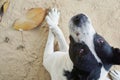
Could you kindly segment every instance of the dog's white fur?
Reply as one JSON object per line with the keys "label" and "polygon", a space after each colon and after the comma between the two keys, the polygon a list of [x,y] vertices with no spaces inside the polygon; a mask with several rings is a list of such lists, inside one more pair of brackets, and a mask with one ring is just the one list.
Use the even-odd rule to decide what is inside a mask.
{"label": "dog's white fur", "polygon": [[[46,18],[47,24],[48,22],[49,29],[49,33],[48,38],[45,49],[44,54],[43,60],[43,64],[46,69],[50,74],[51,78],[51,80],[67,80],[67,79],[64,75],[64,70],[66,70],[71,71],[73,67],[73,64],[69,56],[68,49],[68,45],[66,41],[62,32],[58,26],[58,24],[60,13],[57,11],[58,10],[53,8],[49,13]],[[97,57],[95,52],[93,48],[94,48],[93,41],[92,43],[93,36],[92,36],[95,32],[93,28],[94,27],[89,28],[90,31],[92,31],[92,33],[90,32],[90,35],[87,35],[86,38],[84,38],[86,33],[87,34],[89,34],[89,33],[82,32],[85,33],[85,34],[80,33],[81,34],[83,34],[79,36],[81,37],[76,37],[74,33],[75,33],[74,31],[76,31],[81,32],[80,29],[73,30],[73,32],[71,31],[70,30],[70,34],[75,37],[73,38],[77,41],[75,42],[81,41],[80,38],[81,38],[84,42],[85,41],[88,46],[89,44],[88,48],[89,47],[93,54],[97,59],[97,61],[101,62],[101,60]],[[60,50],[58,51],[54,51],[54,39],[56,35],[58,41]],[[104,80],[103,77],[105,78],[107,73],[103,68],[102,68],[101,77],[99,80]],[[73,25],[70,21],[70,28],[72,28]],[[84,36],[83,39],[81,36]],[[93,25],[88,25],[91,26]],[[69,29],[71,30],[73,29]],[[108,80],[107,78],[106,80]]]}

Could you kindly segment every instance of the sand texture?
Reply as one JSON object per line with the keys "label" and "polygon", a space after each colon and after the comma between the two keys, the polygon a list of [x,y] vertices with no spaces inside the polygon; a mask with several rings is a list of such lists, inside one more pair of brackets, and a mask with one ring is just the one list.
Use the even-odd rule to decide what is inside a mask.
{"label": "sand texture", "polygon": [[[74,15],[80,13],[84,13],[88,15],[91,19],[93,23],[93,25],[97,32],[103,36],[109,43],[115,47],[119,47],[120,49],[120,0],[10,0],[10,5],[7,12],[4,15],[1,22],[0,23],[0,80],[50,80],[50,76],[44,68],[42,64],[42,63],[43,54],[48,33],[48,29],[46,24],[43,24],[37,28],[33,29],[34,30],[24,31],[22,32],[14,30],[12,26],[15,20],[21,17],[25,14],[28,9],[35,7],[49,8],[53,7],[57,7],[58,9],[61,13],[60,21],[59,25],[63,32],[67,41],[69,42],[68,35],[69,37],[68,23],[70,18]],[[4,0],[0,0],[0,5],[3,4]],[[113,69],[120,69],[117,65]]]}

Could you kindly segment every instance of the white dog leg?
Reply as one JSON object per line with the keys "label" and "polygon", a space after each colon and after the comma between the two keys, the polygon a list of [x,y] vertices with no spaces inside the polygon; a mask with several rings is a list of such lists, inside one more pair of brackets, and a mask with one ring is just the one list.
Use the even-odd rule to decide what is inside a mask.
{"label": "white dog leg", "polygon": [[56,36],[59,44],[60,51],[66,51],[64,52],[68,51],[68,45],[66,41],[62,32],[58,26],[58,24],[60,13],[57,11],[58,10],[53,8],[49,13],[46,18],[46,20],[52,31],[52,33],[53,31]]}
{"label": "white dog leg", "polygon": [[54,36],[51,30],[49,30],[48,38],[45,49],[44,53],[43,62],[43,64],[45,60],[47,56],[48,56],[54,52]]}
{"label": "white dog leg", "polygon": [[55,30],[52,31],[56,34],[55,35],[57,38],[60,50],[60,51],[64,51],[64,52],[68,51],[68,45],[62,32],[60,29],[61,28],[58,28]]}

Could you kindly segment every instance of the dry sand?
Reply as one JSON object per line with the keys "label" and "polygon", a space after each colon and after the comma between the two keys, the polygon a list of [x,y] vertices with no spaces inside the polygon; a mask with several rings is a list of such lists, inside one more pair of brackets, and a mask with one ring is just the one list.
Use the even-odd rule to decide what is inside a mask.
{"label": "dry sand", "polygon": [[[44,25],[33,30],[20,32],[13,29],[12,25],[16,19],[20,17],[29,9],[33,7],[41,7],[45,8],[56,7],[60,10],[61,14],[60,23],[59,25],[63,32],[67,41],[69,42],[68,36],[69,36],[68,26],[68,22],[70,18],[74,15],[78,13],[84,13],[88,15],[90,17],[97,32],[104,36],[107,41],[112,45],[120,48],[120,0],[11,0],[11,2],[8,10],[6,14],[4,14],[2,21],[0,24],[0,80],[50,80],[49,74],[47,72],[44,68],[42,64],[42,61],[44,49],[47,37],[48,30],[46,26],[44,26]],[[119,69],[120,70],[117,66],[113,68],[115,69]],[[3,3],[4,0],[1,0],[0,4]]]}

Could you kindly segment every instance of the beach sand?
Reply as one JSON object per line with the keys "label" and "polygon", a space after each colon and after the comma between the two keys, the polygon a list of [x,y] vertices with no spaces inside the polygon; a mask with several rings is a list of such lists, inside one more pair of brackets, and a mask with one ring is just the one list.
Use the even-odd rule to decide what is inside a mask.
{"label": "beach sand", "polygon": [[[68,23],[71,17],[76,14],[80,13],[84,13],[88,15],[90,17],[94,27],[96,31],[104,37],[112,46],[120,48],[120,0],[10,0],[10,5],[7,11],[2,18],[2,20],[0,23],[0,80],[50,80],[50,77],[48,73],[45,69],[42,64],[44,50],[47,39],[48,32],[48,28],[45,22],[40,26],[39,27],[32,30],[20,32],[13,29],[13,24],[15,20],[21,17],[25,14],[28,9],[36,7],[41,7],[46,9],[54,7],[57,7],[58,9],[61,13],[59,25],[63,32],[68,43],[69,45],[69,40],[68,35],[69,37]],[[120,67],[114,65],[113,69],[115,69],[120,70]],[[4,1],[6,0],[0,0],[0,6]]]}

